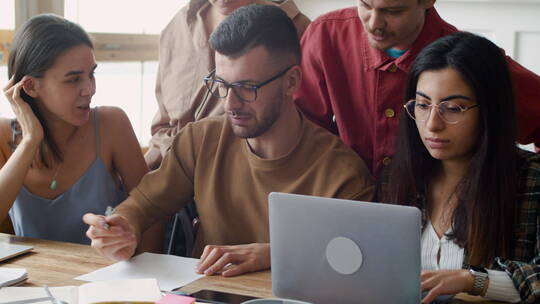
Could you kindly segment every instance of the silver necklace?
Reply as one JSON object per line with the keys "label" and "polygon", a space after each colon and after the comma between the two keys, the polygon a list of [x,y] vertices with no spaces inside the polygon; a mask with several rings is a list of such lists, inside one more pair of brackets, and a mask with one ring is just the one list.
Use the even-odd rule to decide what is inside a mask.
{"label": "silver necklace", "polygon": [[56,178],[58,174],[61,167],[61,164],[60,164],[57,169],[55,173],[52,178],[51,182],[49,186],[50,190],[56,190],[57,188],[57,182]]}
{"label": "silver necklace", "polygon": [[[60,169],[61,169],[63,162],[59,164],[57,169],[53,176],[50,184],[49,187],[50,190],[56,190],[58,185],[57,179],[56,179]],[[68,138],[67,143],[69,144],[77,131],[78,131],[78,128],[76,128],[73,132]]]}

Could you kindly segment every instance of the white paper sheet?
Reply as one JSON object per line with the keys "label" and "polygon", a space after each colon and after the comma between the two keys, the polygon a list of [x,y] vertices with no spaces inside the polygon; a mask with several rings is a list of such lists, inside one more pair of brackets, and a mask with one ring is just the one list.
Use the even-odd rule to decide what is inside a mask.
{"label": "white paper sheet", "polygon": [[80,286],[78,290],[78,304],[97,303],[126,303],[139,302],[154,303],[162,297],[156,279],[136,279],[134,280],[119,280],[87,283]]}
{"label": "white paper sheet", "polygon": [[27,273],[26,269],[22,268],[11,268],[3,267],[1,268],[0,269],[0,288],[6,286],[15,285],[23,281],[27,278]]}
{"label": "white paper sheet", "polygon": [[[47,297],[47,293],[43,287],[5,287],[0,289],[0,302],[7,302]],[[53,296],[59,300],[65,301],[70,304],[77,304],[77,287],[73,286],[65,286],[63,287],[51,287],[49,288]],[[37,304],[51,304],[50,300],[34,303]]]}
{"label": "white paper sheet", "polygon": [[[156,279],[143,279],[141,280],[132,280],[110,281],[87,283],[80,286],[49,287],[51,294],[58,300],[64,301],[69,304],[108,303],[130,303],[134,302],[147,303],[153,303],[161,299],[161,295]],[[20,301],[45,298],[45,300],[33,304],[51,304],[52,302],[43,287],[7,287],[0,289],[0,303],[10,303],[13,301]]]}
{"label": "white paper sheet", "polygon": [[7,242],[0,242],[0,261],[4,261],[19,255],[27,252],[33,249],[33,247],[24,245],[14,244]]}
{"label": "white paper sheet", "polygon": [[89,281],[101,281],[127,279],[154,278],[157,279],[159,287],[163,290],[169,291],[176,288],[184,286],[204,276],[195,273],[195,267],[198,259],[187,258],[170,255],[147,253],[143,253],[127,261],[122,261],[95,271],[75,278],[76,280]]}

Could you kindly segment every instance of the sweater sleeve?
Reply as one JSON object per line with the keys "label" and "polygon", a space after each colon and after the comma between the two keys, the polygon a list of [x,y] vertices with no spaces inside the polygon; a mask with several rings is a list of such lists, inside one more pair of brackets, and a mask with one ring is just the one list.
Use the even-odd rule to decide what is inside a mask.
{"label": "sweater sleeve", "polygon": [[505,302],[516,303],[520,301],[520,296],[510,277],[507,273],[503,271],[491,270],[487,270],[489,277],[489,284],[486,293],[485,297],[491,300],[503,301]]}
{"label": "sweater sleeve", "polygon": [[175,138],[170,149],[166,154],[162,163],[159,168],[146,174],[138,185],[129,193],[136,201],[141,212],[151,218],[159,218],[164,216],[173,214],[182,208],[193,199],[194,193],[194,176],[196,155],[191,124],[189,124],[181,130]]}

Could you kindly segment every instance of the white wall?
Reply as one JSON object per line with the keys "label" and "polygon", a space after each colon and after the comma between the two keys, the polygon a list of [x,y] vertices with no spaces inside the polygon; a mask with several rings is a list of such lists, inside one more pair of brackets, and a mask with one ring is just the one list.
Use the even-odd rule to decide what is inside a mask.
{"label": "white wall", "polygon": [[436,6],[443,18],[456,26],[460,29],[477,33],[485,36],[493,41],[505,50],[510,56],[535,73],[540,74],[540,61],[537,50],[540,49],[540,1],[536,0],[482,1],[439,1]]}
{"label": "white wall", "polygon": [[294,0],[297,5],[304,14],[313,20],[318,16],[324,13],[341,8],[356,6],[358,0]]}

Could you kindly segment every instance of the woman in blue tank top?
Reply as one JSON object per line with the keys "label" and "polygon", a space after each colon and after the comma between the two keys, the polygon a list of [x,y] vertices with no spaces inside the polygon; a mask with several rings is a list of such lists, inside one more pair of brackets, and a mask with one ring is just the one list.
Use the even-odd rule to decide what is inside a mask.
{"label": "woman in blue tank top", "polygon": [[14,111],[16,119],[0,119],[0,223],[10,214],[16,234],[53,240],[83,243],[91,243],[85,235],[87,227],[80,218],[86,213],[103,214],[108,206],[117,206],[148,170],[137,140],[127,117],[121,109],[112,107],[91,108],[90,104],[96,89],[94,74],[96,67],[92,43],[87,34],[80,26],[55,15],[39,15],[26,22],[15,36],[10,54],[8,66],[9,82],[3,91]]}

